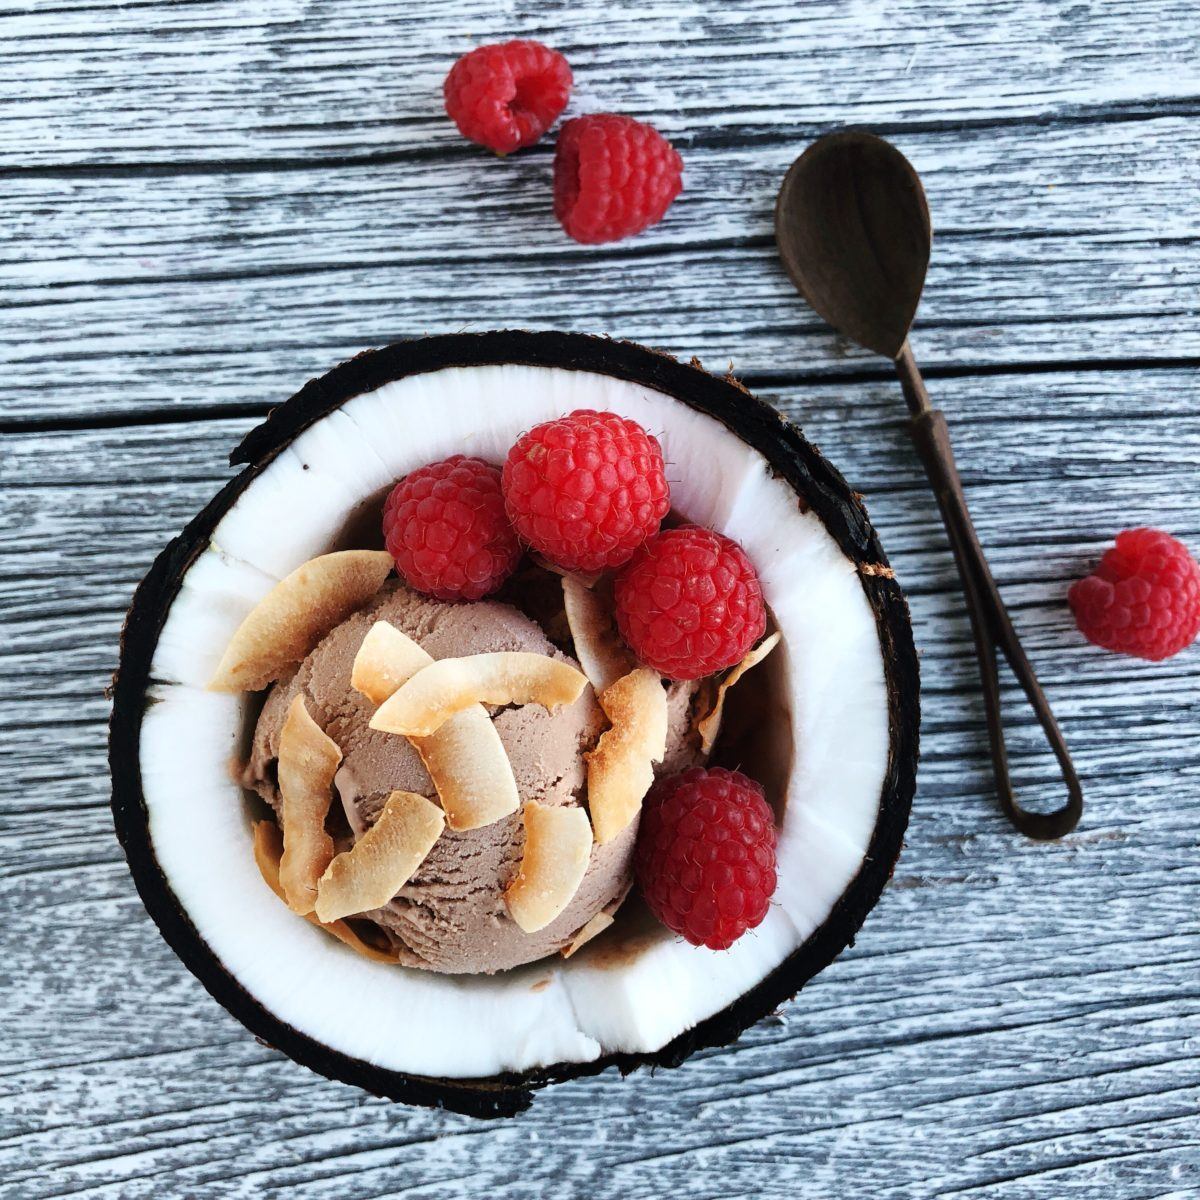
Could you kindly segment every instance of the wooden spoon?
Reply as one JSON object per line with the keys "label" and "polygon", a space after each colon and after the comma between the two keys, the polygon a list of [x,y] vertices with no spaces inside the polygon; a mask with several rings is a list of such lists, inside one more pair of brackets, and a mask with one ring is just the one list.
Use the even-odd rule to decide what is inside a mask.
{"label": "wooden spoon", "polygon": [[[972,523],[955,464],[945,416],[932,405],[907,338],[921,296],[931,248],[931,224],[924,190],[912,165],[889,142],[865,132],[843,132],[820,138],[790,167],[779,192],[775,214],[776,239],[781,258],[794,284],[816,312],[852,341],[894,361],[910,411],[909,432],[937,498],[964,589],[980,669],[996,786],[1002,809],[1017,829],[1031,838],[1046,840],[1062,837],[1076,826],[1084,806],[1081,787],[1061,732],[1002,601]],[[1060,765],[1068,795],[1064,805],[1052,813],[1025,810],[1014,796],[1006,751],[997,668],[996,649],[1002,650],[1036,715]]]}

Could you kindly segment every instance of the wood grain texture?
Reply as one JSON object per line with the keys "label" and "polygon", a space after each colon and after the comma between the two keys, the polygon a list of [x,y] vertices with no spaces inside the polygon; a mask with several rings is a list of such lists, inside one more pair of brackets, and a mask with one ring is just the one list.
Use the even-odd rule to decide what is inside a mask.
{"label": "wood grain texture", "polygon": [[[1200,541],[1200,500],[1187,488],[1200,454],[1200,427],[1189,413],[1192,371],[944,380],[938,397],[954,418],[959,452],[984,543],[1082,767],[1090,804],[1084,827],[1060,847],[1020,844],[987,802],[987,756],[967,631],[934,508],[903,449],[899,397],[892,385],[818,386],[774,395],[864,488],[913,604],[926,675],[925,753],[915,822],[893,886],[854,949],[770,1026],[755,1030],[730,1054],[705,1056],[677,1073],[558,1087],[504,1130],[391,1108],[308,1076],[240,1033],[162,947],[128,884],[105,806],[102,691],[128,591],[156,549],[228,475],[222,458],[248,422],[210,421],[159,427],[12,436],[5,464],[6,506],[0,561],[12,636],[0,676],[15,781],[0,810],[5,901],[31,919],[0,937],[8,978],[38,981],[17,992],[0,1077],[0,1174],[34,1196],[75,1189],[123,1195],[255,1195],[294,1184],[313,1196],[391,1195],[398,1172],[433,1196],[485,1188],[520,1197],[552,1185],[567,1194],[650,1195],[664,1186],[715,1198],[806,1179],[813,1195],[1063,1194],[1120,1185],[1128,1196],[1161,1195],[1180,1167],[1195,1166],[1200,1075],[1189,1047],[1200,1034],[1200,922],[1190,898],[1200,878],[1195,829],[1200,818],[1200,678],[1185,666],[1132,664],[1090,651],[1071,630],[1062,586],[1105,541],[1114,503],[1130,521],[1156,519]],[[1031,728],[1014,740],[1017,780],[1037,791],[1052,775]],[[28,1110],[23,1098],[34,1085],[56,1116]],[[45,958],[72,966],[66,978],[46,972]],[[1028,418],[1031,385],[1048,412]],[[64,581],[46,605],[46,580]]]}
{"label": "wood grain texture", "polygon": [[[550,212],[548,149],[502,161],[481,152],[434,167],[413,164],[208,175],[9,179],[0,195],[0,225],[20,234],[0,265],[0,304],[12,340],[8,368],[0,378],[0,418],[115,416],[205,405],[277,403],[301,381],[366,346],[437,330],[554,326],[623,336],[748,373],[879,371],[879,362],[839,341],[797,299],[774,254],[771,221],[775,189],[805,135],[785,132],[769,143],[692,151],[687,158],[688,188],[660,226],[638,239],[606,249],[580,248],[563,237]],[[1200,238],[1200,121],[1170,117],[1144,123],[901,134],[896,140],[923,172],[935,221],[933,264],[918,322],[917,349],[926,370],[1132,359],[1200,362],[1200,260],[1192,250]],[[725,313],[740,313],[734,345]]]}
{"label": "wood grain texture", "polygon": [[[404,9],[378,0],[176,0],[0,0],[0,725],[5,770],[0,783],[0,1200],[92,1198],[658,1197],[874,1200],[1189,1200],[1200,1193],[1200,658],[1145,665],[1093,651],[1074,632],[1063,594],[1120,526],[1155,523],[1200,548],[1200,317],[1197,312],[1200,155],[1200,26],[1188,0],[855,0],[524,4],[434,0]],[[530,1113],[500,1125],[400,1108],[314,1077],[248,1037],[168,952],[136,898],[108,817],[103,696],[128,595],[160,547],[229,476],[225,454],[266,408],[343,356],[402,335],[501,323],[614,332],[738,371],[803,425],[867,499],[912,605],[925,676],[924,754],[913,824],[895,879],[852,950],[733,1049],[701,1055],[677,1071],[574,1082],[541,1094]],[[903,432],[900,392],[881,366],[837,343],[794,298],[770,248],[770,204],[782,169],[816,132],[861,121],[891,135],[923,172],[934,212],[936,248],[915,345],[950,424],[982,542],[1078,760],[1090,805],[1078,833],[1054,847],[1020,842],[994,810],[971,642],[945,537]],[[511,34],[538,35],[568,51],[579,79],[578,112],[613,106],[658,123],[684,150],[689,188],[662,225],[638,240],[596,251],[565,242],[547,212],[548,146],[498,162],[459,142],[438,109],[440,76],[463,47]],[[1049,758],[1027,720],[1012,743],[1017,784],[1049,800]]]}
{"label": "wood grain texture", "polygon": [[148,164],[167,168],[224,160],[251,165],[379,156],[469,155],[441,111],[440,86],[449,62],[474,45],[515,36],[539,37],[567,54],[578,78],[576,105],[582,111],[618,107],[694,144],[716,141],[738,144],[782,128],[859,122],[905,124],[1054,116],[1098,105],[1136,114],[1155,102],[1195,102],[1200,96],[1199,32],[1178,0],[1077,3],[1037,0],[749,0],[727,5],[713,0],[650,0],[635,7],[594,3],[431,0],[407,8],[382,0],[269,0],[253,5],[51,0],[29,7],[4,0],[0,94],[6,98],[0,157],[16,166],[59,171],[69,165]]}

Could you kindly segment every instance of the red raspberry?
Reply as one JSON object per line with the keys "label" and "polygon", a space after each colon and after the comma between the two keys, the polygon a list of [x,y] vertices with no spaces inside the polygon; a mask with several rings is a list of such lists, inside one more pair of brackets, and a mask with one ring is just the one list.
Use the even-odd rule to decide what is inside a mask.
{"label": "red raspberry", "polygon": [[508,515],[521,538],[551,562],[568,571],[594,572],[624,564],[647,538],[656,533],[671,504],[660,444],[637,423],[610,412],[581,410],[537,426],[522,436],[509,452],[503,471],[503,488]]}
{"label": "red raspberry", "polygon": [[449,71],[443,86],[446,111],[464,136],[503,155],[536,143],[565,108],[573,81],[570,68],[564,56],[535,41],[514,40],[506,43],[483,46],[461,57]]}
{"label": "red raspberry", "polygon": [[1105,648],[1154,661],[1169,658],[1191,644],[1200,633],[1200,568],[1183,544],[1164,532],[1144,528],[1120,533],[1093,574],[1073,584],[1067,596],[1079,628],[1090,641]]}
{"label": "red raspberry", "polygon": [[554,204],[556,216],[569,236],[581,243],[601,243],[631,236],[659,222],[681,189],[682,159],[676,150],[654,128],[624,116],[597,113],[565,122],[558,137],[554,168]]}
{"label": "red raspberry", "polygon": [[776,886],[774,818],[760,785],[739,772],[719,768],[695,768],[658,782],[646,800],[635,852],[636,874],[647,904],[664,924],[692,944],[716,950],[729,948],[744,932],[762,923]]}
{"label": "red raspberry", "polygon": [[498,468],[476,458],[457,455],[411,472],[394,486],[383,507],[383,529],[386,545],[402,577],[416,590],[443,600],[477,600],[496,590],[513,571],[522,551],[505,514]]}
{"label": "red raspberry", "polygon": [[621,571],[614,581],[615,615],[622,637],[642,662],[674,680],[693,680],[724,669],[740,661],[765,632],[765,609],[758,577],[752,563],[738,544],[720,534],[694,525],[665,530],[647,543]]}

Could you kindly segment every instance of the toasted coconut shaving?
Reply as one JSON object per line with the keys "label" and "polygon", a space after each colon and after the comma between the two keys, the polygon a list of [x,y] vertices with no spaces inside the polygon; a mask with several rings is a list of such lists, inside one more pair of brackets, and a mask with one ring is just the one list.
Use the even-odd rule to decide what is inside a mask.
{"label": "toasted coconut shaving", "polygon": [[666,694],[658,674],[646,668],[638,668],[618,680],[600,695],[600,703],[612,726],[602,735],[596,747],[588,756],[588,802],[596,841],[603,846],[629,825],[639,811],[642,801],[654,780],[653,763],[663,761],[669,724]]}
{"label": "toasted coconut shaving", "polygon": [[525,843],[519,872],[505,893],[505,900],[513,920],[527,934],[543,929],[563,912],[575,895],[588,867],[592,844],[592,836],[586,813],[581,808],[543,805],[531,799],[523,808]]}
{"label": "toasted coconut shaving", "polygon": [[381,907],[388,903],[420,867],[445,827],[445,818],[441,809],[425,797],[412,792],[393,791],[377,821],[350,849],[334,858],[320,879],[316,904],[316,916],[324,923]]}
{"label": "toasted coconut shaving", "polygon": [[[483,706],[476,704],[455,715],[428,737],[410,737],[436,788],[450,828],[459,832],[486,826],[518,810],[519,795],[511,764],[495,726]],[[382,703],[415,674],[435,662],[424,649],[389,623],[380,621],[369,631],[355,657],[351,684],[375,703]]]}
{"label": "toasted coconut shaving", "polygon": [[536,703],[550,709],[577,700],[587,683],[587,677],[563,661],[531,652],[498,652],[438,660],[416,674],[381,705],[369,723],[372,729],[414,737],[428,737],[453,715],[479,703],[501,705]]}
{"label": "toasted coconut shaving", "polygon": [[597,913],[582,927],[568,946],[562,949],[561,954],[564,959],[569,959],[586,944],[612,925],[615,917],[604,911]]}
{"label": "toasted coconut shaving", "polygon": [[209,685],[212,690],[233,692],[262,689],[285,672],[289,666],[301,662],[319,640],[377,592],[394,565],[390,555],[383,551],[353,550],[331,553],[307,561],[275,586],[251,611],[234,634]]}
{"label": "toasted coconut shaving", "polygon": [[636,666],[636,661],[621,639],[616,627],[610,597],[583,585],[570,576],[564,576],[562,582],[565,613],[578,660],[597,693],[601,693]]}
{"label": "toasted coconut shaving", "polygon": [[747,671],[764,660],[781,641],[781,633],[777,631],[762,641],[731,669],[725,678],[719,683],[711,710],[697,722],[697,729],[701,737],[701,748],[706,755],[711,752],[719,734],[727,691],[735,685]]}
{"label": "toasted coconut shaving", "polygon": [[411,738],[438,792],[450,829],[457,831],[475,829],[492,823],[517,811],[520,801],[516,782],[508,755],[492,720],[482,705],[476,705],[452,716],[432,736]]}
{"label": "toasted coconut shaving", "polygon": [[[254,825],[254,857],[264,880],[270,888],[282,901],[286,901],[279,879],[279,868],[282,851],[282,839],[277,826],[269,821],[261,821]],[[398,956],[371,945],[365,941],[343,920],[324,924],[312,913],[306,914],[305,919],[327,932],[363,956],[374,961],[392,964],[398,962]]]}
{"label": "toasted coconut shaving", "polygon": [[434,661],[420,645],[386,621],[378,621],[371,627],[359,648],[352,667],[351,685],[376,705],[381,704],[419,671]]}
{"label": "toasted coconut shaving", "polygon": [[302,915],[312,912],[316,901],[318,880],[333,857],[333,843],[324,827],[331,800],[333,779],[341,760],[341,750],[321,729],[308,712],[302,696],[296,696],[290,707],[279,739],[278,772],[283,849],[280,865],[280,880],[289,908]]}

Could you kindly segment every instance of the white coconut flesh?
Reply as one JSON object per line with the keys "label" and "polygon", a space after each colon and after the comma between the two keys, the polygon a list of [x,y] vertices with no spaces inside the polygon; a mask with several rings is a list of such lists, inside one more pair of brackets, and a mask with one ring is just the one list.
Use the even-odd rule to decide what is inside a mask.
{"label": "white coconut flesh", "polygon": [[[586,1062],[614,1052],[651,1053],[753,988],[818,928],[861,867],[876,823],[890,747],[883,657],[876,622],[852,563],[762,457],[719,422],[651,389],[600,374],[542,367],[504,365],[444,369],[411,376],[358,396],[299,435],[240,496],[184,579],[154,654],[152,695],[141,734],[143,788],[154,854],[179,903],[224,968],[269,1012],[320,1043],[384,1069],[447,1078],[473,1078],[561,1063]],[[422,464],[460,452],[500,463],[517,435],[534,424],[581,408],[614,410],[634,419],[661,438],[677,511],[738,541],[752,558],[784,639],[777,655],[792,728],[794,758],[778,842],[778,889],[767,919],[725,953],[692,947],[664,931],[627,955],[580,954],[493,976],[450,976],[369,962],[290,912],[265,885],[253,860],[247,799],[230,777],[230,760],[242,749],[248,700],[204,688],[237,625],[272,585],[306,560],[329,549],[355,506]]]}

